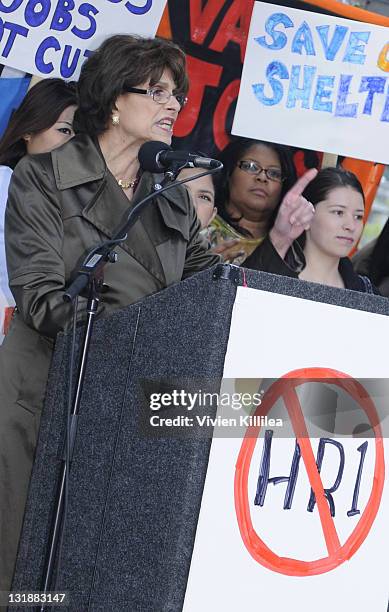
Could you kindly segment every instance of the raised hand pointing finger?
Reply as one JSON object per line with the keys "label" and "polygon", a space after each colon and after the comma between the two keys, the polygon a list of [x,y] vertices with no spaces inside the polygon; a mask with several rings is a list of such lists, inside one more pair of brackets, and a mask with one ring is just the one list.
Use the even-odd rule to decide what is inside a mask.
{"label": "raised hand pointing finger", "polygon": [[281,256],[284,257],[288,249],[296,238],[306,229],[308,229],[311,220],[314,214],[314,206],[304,198],[302,194],[309,183],[317,176],[317,169],[310,169],[304,175],[300,177],[289,191],[285,195],[281,203],[278,214],[273,227],[270,232],[270,238],[273,244]]}

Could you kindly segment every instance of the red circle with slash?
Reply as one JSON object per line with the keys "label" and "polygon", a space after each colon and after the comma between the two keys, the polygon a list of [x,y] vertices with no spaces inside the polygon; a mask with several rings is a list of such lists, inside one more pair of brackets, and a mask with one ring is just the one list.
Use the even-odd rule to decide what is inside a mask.
{"label": "red circle with slash", "polygon": [[[253,526],[250,513],[248,493],[248,478],[252,457],[261,427],[257,425],[251,426],[247,429],[237,461],[234,488],[236,513],[241,536],[248,551],[256,561],[269,569],[286,575],[305,576],[320,574],[334,569],[353,556],[366,538],[376,517],[380,504],[384,485],[385,467],[382,433],[377,412],[373,402],[362,385],[357,381],[346,374],[326,368],[305,368],[290,372],[279,379],[269,388],[254,415],[266,415],[282,395],[298,441],[310,484],[315,495],[321,523],[329,556],[310,561],[281,557],[272,551],[258,535]],[[296,387],[307,382],[323,382],[323,379],[331,379],[331,384],[339,386],[355,400],[365,412],[375,435],[375,460],[373,484],[369,499],[358,523],[343,545],[340,543],[325,495],[323,486],[296,391]]]}

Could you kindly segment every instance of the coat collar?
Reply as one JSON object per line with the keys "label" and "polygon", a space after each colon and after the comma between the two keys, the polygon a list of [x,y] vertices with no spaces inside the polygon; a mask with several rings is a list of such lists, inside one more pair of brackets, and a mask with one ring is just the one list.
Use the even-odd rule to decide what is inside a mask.
{"label": "coat collar", "polygon": [[[81,215],[111,239],[116,229],[123,223],[128,214],[129,209],[151,192],[154,184],[160,182],[164,176],[143,172],[137,189],[131,203],[125,196],[107,167],[98,144],[85,134],[80,134],[61,147],[51,153],[55,179],[58,190],[62,191],[82,185],[84,203]],[[162,283],[166,282],[171,261],[159,255],[154,244],[159,224],[154,203],[144,209],[141,216],[130,229],[129,237],[121,246]],[[165,226],[178,231],[188,240],[189,234],[188,224],[185,220],[188,210],[181,188],[173,188],[159,196],[156,191],[156,204]],[[174,206],[169,206],[167,200]]]}
{"label": "coat collar", "polygon": [[107,167],[100,151],[90,137],[85,134],[80,134],[75,137],[62,146],[51,152],[56,185],[60,191],[104,178],[107,171]]}
{"label": "coat collar", "polygon": [[[51,152],[52,161],[54,170],[56,185],[60,191],[91,182],[100,180],[106,177],[108,170],[99,146],[91,137],[86,134],[79,134],[62,146]],[[163,196],[184,212],[187,210],[181,194],[179,190],[174,188],[164,193]],[[163,179],[163,174],[157,174],[143,173],[147,176],[153,177],[145,183],[151,189],[153,184],[159,183]],[[142,189],[137,189],[137,193],[133,200],[134,204],[142,198],[137,198],[139,192],[143,198],[145,194]]]}

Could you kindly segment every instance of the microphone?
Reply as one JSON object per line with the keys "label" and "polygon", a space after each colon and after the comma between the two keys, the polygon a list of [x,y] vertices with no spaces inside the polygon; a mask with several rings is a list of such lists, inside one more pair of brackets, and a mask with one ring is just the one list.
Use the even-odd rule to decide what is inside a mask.
{"label": "microphone", "polygon": [[177,164],[183,167],[195,167],[202,168],[207,170],[222,167],[222,163],[215,159],[203,157],[184,151],[175,151],[164,142],[154,141],[150,141],[143,144],[140,148],[138,155],[138,159],[142,169],[154,173],[159,173],[168,169]]}

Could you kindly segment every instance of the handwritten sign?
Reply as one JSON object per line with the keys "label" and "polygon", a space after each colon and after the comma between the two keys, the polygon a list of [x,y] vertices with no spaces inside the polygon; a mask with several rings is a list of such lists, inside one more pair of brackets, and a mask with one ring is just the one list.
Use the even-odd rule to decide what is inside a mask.
{"label": "handwritten sign", "polygon": [[[384,484],[385,470],[382,435],[379,419],[373,402],[361,384],[345,374],[325,368],[305,368],[287,374],[274,383],[266,393],[262,405],[257,408],[256,415],[268,413],[275,401],[283,396],[296,437],[296,445],[292,456],[290,475],[269,478],[273,430],[266,430],[258,478],[254,506],[263,506],[269,484],[287,483],[283,509],[291,510],[298,477],[300,460],[303,460],[311,487],[307,511],[313,512],[317,502],[320,520],[328,555],[314,560],[305,560],[283,557],[274,553],[259,536],[253,527],[248,490],[248,477],[255,447],[261,427],[256,425],[248,428],[238,457],[235,479],[235,503],[241,536],[250,554],[260,563],[273,571],[292,576],[310,576],[330,571],[351,558],[367,537],[379,509]],[[364,410],[375,434],[375,468],[370,497],[362,516],[345,542],[342,545],[334,523],[335,511],[334,493],[339,489],[344,475],[346,458],[345,447],[350,453],[350,445],[330,437],[320,437],[316,461],[296,387],[307,382],[318,382],[329,379],[348,393]],[[364,462],[370,440],[365,440],[356,450],[361,453],[350,503],[351,507],[346,513],[349,518],[359,515],[358,502]],[[333,445],[339,452],[339,462],[332,485],[325,489],[320,472],[322,468],[327,445]]]}
{"label": "handwritten sign", "polygon": [[[389,447],[387,436],[387,394],[373,393],[366,383],[363,389],[356,379],[389,378],[389,366],[384,357],[384,346],[377,345],[373,338],[389,339],[389,317],[247,288],[238,287],[224,367],[224,379],[259,379],[277,379],[265,392],[262,404],[255,409],[255,415],[284,418],[284,429],[254,424],[248,427],[245,438],[213,438],[183,612],[211,609],[226,611],[291,610],[325,612],[329,609],[386,612],[388,603],[388,583],[382,556],[389,546],[389,534],[386,517],[389,510],[389,494],[385,470]],[[331,379],[336,393],[334,429],[315,423],[316,407],[309,411],[312,395],[303,395],[307,378],[314,387],[316,380]],[[258,325],[258,311],[262,321],[277,321],[276,325]],[[362,434],[360,424],[366,424],[371,433]],[[349,401],[353,404],[350,412],[343,411]],[[330,406],[330,396],[325,395],[325,407]],[[374,575],[374,585],[365,578]]]}
{"label": "handwritten sign", "polygon": [[251,137],[389,164],[389,152],[385,142],[389,134],[389,62],[387,55],[389,49],[387,28],[305,11],[256,2],[253,11],[237,107],[232,133]]}
{"label": "handwritten sign", "polygon": [[0,0],[0,63],[30,73],[44,77],[61,77],[65,79],[77,79],[83,62],[105,39],[114,34],[127,33],[154,36],[160,21],[167,0],[94,0],[85,3],[81,0]]}

